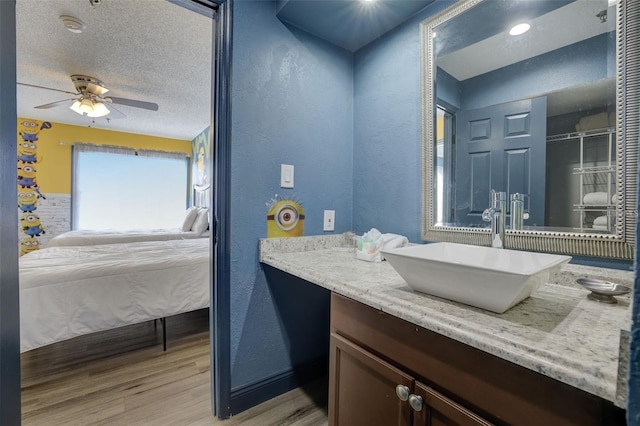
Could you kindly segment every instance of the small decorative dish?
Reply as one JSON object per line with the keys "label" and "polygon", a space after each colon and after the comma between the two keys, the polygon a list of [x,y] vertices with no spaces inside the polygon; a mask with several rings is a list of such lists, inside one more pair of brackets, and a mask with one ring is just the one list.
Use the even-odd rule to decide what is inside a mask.
{"label": "small decorative dish", "polygon": [[587,296],[589,299],[604,303],[613,304],[617,303],[617,299],[612,296],[622,295],[631,292],[631,289],[627,286],[607,281],[587,278],[580,278],[576,280],[576,282],[592,292]]}

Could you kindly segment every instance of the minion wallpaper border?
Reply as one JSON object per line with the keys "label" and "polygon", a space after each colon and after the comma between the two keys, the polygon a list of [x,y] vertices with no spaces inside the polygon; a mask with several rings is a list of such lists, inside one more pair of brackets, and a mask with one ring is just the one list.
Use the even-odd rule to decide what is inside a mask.
{"label": "minion wallpaper border", "polygon": [[18,193],[17,206],[20,216],[20,229],[23,234],[20,240],[19,252],[21,256],[40,248],[39,237],[46,232],[37,213],[39,199],[46,199],[45,195],[41,193],[37,180],[37,164],[42,162],[42,158],[38,156],[38,145],[40,132],[52,128],[51,123],[25,119],[19,122],[19,127],[17,149],[17,177]]}

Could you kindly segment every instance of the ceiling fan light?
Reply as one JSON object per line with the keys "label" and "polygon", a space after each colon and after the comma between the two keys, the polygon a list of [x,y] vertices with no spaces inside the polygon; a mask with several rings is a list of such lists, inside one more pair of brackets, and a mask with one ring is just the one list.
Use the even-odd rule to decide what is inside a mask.
{"label": "ceiling fan light", "polygon": [[80,107],[81,104],[79,100],[75,100],[71,106],[69,108],[75,112],[81,115],[83,115],[83,113]]}
{"label": "ceiling fan light", "polygon": [[95,102],[93,106],[93,111],[87,114],[90,117],[103,117],[109,114],[111,112],[110,111],[103,103],[99,102]]}
{"label": "ceiling fan light", "polygon": [[93,110],[93,103],[94,103],[91,99],[85,98],[80,101],[80,105],[79,108],[82,113],[90,114]]}

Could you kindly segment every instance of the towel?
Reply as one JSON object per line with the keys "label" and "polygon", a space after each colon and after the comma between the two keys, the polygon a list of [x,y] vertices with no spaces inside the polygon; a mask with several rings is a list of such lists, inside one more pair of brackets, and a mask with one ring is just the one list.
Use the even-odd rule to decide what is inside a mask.
{"label": "towel", "polygon": [[597,230],[608,230],[608,226],[604,225],[595,225],[595,223],[592,227],[592,229]]}
{"label": "towel", "polygon": [[587,205],[607,205],[609,200],[606,192],[594,192],[588,193],[583,197],[583,203]]}
{"label": "towel", "polygon": [[372,262],[380,262],[385,259],[380,251],[383,249],[399,248],[409,244],[407,237],[401,235],[389,233],[382,234],[377,228],[372,228],[369,232],[365,232],[362,237],[357,238],[356,259]]}
{"label": "towel", "polygon": [[597,129],[601,129],[613,127],[616,125],[616,116],[615,112],[608,113],[603,111],[602,113],[590,115],[591,116],[582,117],[576,125],[575,127],[577,132]]}
{"label": "towel", "polygon": [[605,226],[605,228],[608,224],[608,217],[605,215],[604,215],[594,219],[593,224],[595,226]]}

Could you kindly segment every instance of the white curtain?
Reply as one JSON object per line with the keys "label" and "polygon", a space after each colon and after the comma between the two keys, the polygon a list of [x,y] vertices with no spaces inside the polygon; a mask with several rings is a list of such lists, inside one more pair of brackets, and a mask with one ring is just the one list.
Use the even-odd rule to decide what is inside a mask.
{"label": "white curtain", "polygon": [[181,152],[174,152],[155,150],[137,149],[137,155],[142,156],[160,158],[177,159],[181,160],[185,160],[189,157],[185,153]]}

